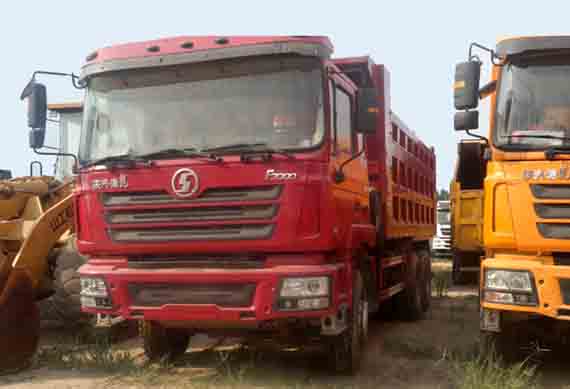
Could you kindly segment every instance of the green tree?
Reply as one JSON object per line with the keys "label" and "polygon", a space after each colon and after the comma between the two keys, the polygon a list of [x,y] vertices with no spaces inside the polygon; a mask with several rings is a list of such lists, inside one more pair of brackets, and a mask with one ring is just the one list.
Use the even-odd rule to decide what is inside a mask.
{"label": "green tree", "polygon": [[449,191],[448,191],[444,189],[440,189],[440,190],[437,195],[437,200],[449,200]]}

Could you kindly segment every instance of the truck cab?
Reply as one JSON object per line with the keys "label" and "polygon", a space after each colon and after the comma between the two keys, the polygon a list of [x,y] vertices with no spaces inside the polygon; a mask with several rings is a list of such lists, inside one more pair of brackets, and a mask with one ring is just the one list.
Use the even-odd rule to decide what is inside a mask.
{"label": "truck cab", "polygon": [[[253,342],[270,340],[275,346],[321,346],[336,372],[357,372],[368,329],[368,316],[386,302],[396,300],[401,314],[411,320],[421,319],[430,306],[431,270],[429,239],[435,231],[435,153],[391,110],[389,73],[385,66],[374,63],[370,57],[331,58],[333,47],[328,38],[317,36],[207,37],[180,37],[104,47],[91,53],[73,85],[85,88],[75,201],[77,247],[89,260],[80,270],[82,311],[141,322],[146,354],[151,360],[184,353],[190,336],[197,332],[239,334]],[[25,91],[30,100],[31,146],[36,148],[42,145],[41,101],[45,99],[45,87],[33,79]]]}
{"label": "truck cab", "polygon": [[[567,78],[570,73],[570,36],[552,36],[548,37],[523,37],[501,40],[493,50],[474,43],[471,47],[469,61],[457,65],[455,84],[455,108],[460,111],[455,116],[455,130],[469,131],[478,128],[477,106],[479,98],[491,98],[491,112],[488,137],[477,136],[483,141],[484,149],[479,158],[465,160],[478,167],[473,171],[485,171],[483,183],[483,212],[482,239],[484,253],[481,264],[481,327],[483,334],[494,339],[498,347],[511,352],[531,343],[558,346],[570,333],[570,295],[568,286],[570,282],[570,212],[570,132],[570,85]],[[472,53],[473,49],[482,49],[490,54],[492,65],[490,83],[479,87],[481,60]]]}

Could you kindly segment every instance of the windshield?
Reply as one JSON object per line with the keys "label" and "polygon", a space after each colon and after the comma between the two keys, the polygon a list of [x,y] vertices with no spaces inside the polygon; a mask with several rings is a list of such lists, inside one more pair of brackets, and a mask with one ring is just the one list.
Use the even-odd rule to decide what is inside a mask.
{"label": "windshield", "polygon": [[238,143],[260,143],[276,149],[301,150],[319,145],[324,137],[323,83],[320,63],[316,59],[299,57],[261,58],[214,62],[143,70],[133,70],[109,73],[90,80],[86,101],[80,153],[81,162],[87,162],[121,154],[142,155],[169,149],[186,149],[203,150]]}
{"label": "windshield", "polygon": [[550,147],[570,146],[570,61],[567,56],[546,58],[530,59],[507,64],[502,68],[498,94],[495,122],[494,140],[497,146],[507,149],[544,149]]}
{"label": "windshield", "polygon": [[442,225],[449,224],[450,224],[450,212],[448,211],[438,210],[437,213],[437,223]]}

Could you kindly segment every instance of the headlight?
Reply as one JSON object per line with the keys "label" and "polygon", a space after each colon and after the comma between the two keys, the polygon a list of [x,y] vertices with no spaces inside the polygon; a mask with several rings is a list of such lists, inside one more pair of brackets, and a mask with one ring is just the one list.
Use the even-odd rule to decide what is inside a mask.
{"label": "headlight", "polygon": [[329,277],[298,277],[294,278],[286,278],[282,280],[277,303],[278,310],[285,311],[297,311],[320,310],[327,309],[330,304],[330,281]]}
{"label": "headlight", "polygon": [[516,271],[502,270],[488,269],[485,274],[485,288],[490,289],[506,291],[525,292],[533,293],[533,287],[530,274],[528,271]]}
{"label": "headlight", "polygon": [[537,297],[534,290],[533,279],[529,271],[488,269],[485,272],[483,301],[491,303],[533,306],[537,306]]}
{"label": "headlight", "polygon": [[280,297],[291,297],[295,298],[310,297],[323,297],[329,295],[329,277],[304,277],[302,278],[287,278],[283,279],[280,291]]}
{"label": "headlight", "polygon": [[108,293],[106,285],[104,280],[100,278],[80,278],[81,286],[81,296],[98,297],[108,297]]}

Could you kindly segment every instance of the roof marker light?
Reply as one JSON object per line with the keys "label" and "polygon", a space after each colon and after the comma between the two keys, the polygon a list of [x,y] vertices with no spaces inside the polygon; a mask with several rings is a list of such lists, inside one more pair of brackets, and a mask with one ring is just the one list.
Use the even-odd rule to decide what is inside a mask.
{"label": "roof marker light", "polygon": [[88,62],[92,61],[97,58],[98,54],[98,53],[99,52],[95,51],[91,53],[86,57],[86,61]]}

